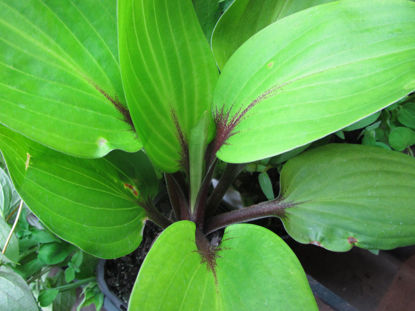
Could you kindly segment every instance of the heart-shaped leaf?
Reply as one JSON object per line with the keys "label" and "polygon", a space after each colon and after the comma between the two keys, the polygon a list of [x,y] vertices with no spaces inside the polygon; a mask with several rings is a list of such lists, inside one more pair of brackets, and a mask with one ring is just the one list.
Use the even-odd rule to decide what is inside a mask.
{"label": "heart-shaped leaf", "polygon": [[235,0],[232,4],[221,17],[214,30],[212,38],[212,47],[218,66],[222,68],[231,55],[248,39],[260,30],[272,23],[284,17],[316,5],[329,2],[334,0],[263,0],[260,4],[255,0]]}
{"label": "heart-shaped leaf", "polygon": [[299,242],[315,244],[334,251],[348,251],[353,245],[369,249],[388,249],[415,244],[415,159],[404,154],[375,147],[344,144],[332,144],[306,152],[287,162],[281,173],[281,196],[284,202],[295,203],[295,206],[285,209],[285,214],[282,218],[287,232]]}
{"label": "heart-shaped leaf", "polygon": [[[232,311],[237,310],[285,310],[318,310],[304,273],[298,260],[290,249],[277,235],[262,227],[244,224],[227,227],[215,259],[211,250],[202,247],[199,251],[196,245],[194,222],[182,221],[173,224],[164,231],[156,241],[144,261],[133,289],[128,311],[149,310],[181,311],[190,310]],[[202,257],[203,252],[208,258]]]}
{"label": "heart-shaped leaf", "polygon": [[235,52],[223,70],[216,89],[214,99],[219,140],[217,141],[218,157],[226,162],[239,163],[252,161],[282,153],[323,137],[355,122],[395,102],[415,89],[415,3],[407,1],[370,1],[350,0],[329,3],[298,12],[280,20],[256,34]]}
{"label": "heart-shaped leaf", "polygon": [[155,0],[151,1],[135,0],[120,1],[118,10],[120,58],[124,88],[134,124],[144,145],[146,151],[153,163],[168,172],[178,171],[188,141],[191,129],[197,124],[203,112],[211,110],[213,89],[216,83],[218,73],[213,56],[199,23],[191,1],[175,0]]}
{"label": "heart-shaped leaf", "polygon": [[0,125],[0,147],[6,161],[10,174],[18,192],[29,207],[49,229],[65,240],[69,241],[89,253],[106,258],[114,258],[122,256],[134,250],[138,245],[141,239],[140,233],[145,213],[143,209],[138,205],[141,195],[135,185],[133,180],[106,158],[91,160],[74,158],[51,150],[29,140],[19,135]]}
{"label": "heart-shaped leaf", "polygon": [[400,151],[402,151],[408,147],[415,144],[415,131],[409,128],[403,127],[396,127],[391,130],[391,131],[388,138],[390,146],[394,149]]}
{"label": "heart-shaped leaf", "polygon": [[8,1],[0,0],[0,123],[34,140],[57,150],[70,154],[83,157],[101,157],[113,149],[122,149],[128,151],[137,151],[141,146],[137,138],[128,115],[122,87],[118,61],[116,14],[116,0],[53,1],[49,0]]}
{"label": "heart-shaped leaf", "polygon": [[411,101],[402,105],[398,111],[397,117],[399,122],[408,127],[415,129],[415,102]]}

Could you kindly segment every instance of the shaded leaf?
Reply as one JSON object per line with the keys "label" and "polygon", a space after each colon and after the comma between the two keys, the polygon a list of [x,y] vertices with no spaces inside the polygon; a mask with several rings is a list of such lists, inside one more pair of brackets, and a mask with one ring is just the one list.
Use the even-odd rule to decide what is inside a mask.
{"label": "shaded leaf", "polygon": [[415,129],[415,102],[409,102],[403,105],[402,105],[400,110],[399,110],[397,115],[398,121],[404,125],[413,129]]}
{"label": "shaded leaf", "polygon": [[26,139],[4,127],[0,127],[0,148],[4,156],[13,181],[18,191],[29,207],[50,230],[65,240],[69,241],[85,251],[98,256],[109,258],[120,257],[134,250],[140,242],[142,222],[145,216],[145,212],[139,205],[140,194],[132,179],[126,175],[107,159],[88,160],[75,158],[53,151]]}
{"label": "shaded leaf", "polygon": [[45,307],[50,305],[55,299],[59,293],[59,290],[55,289],[47,289],[42,291],[41,291],[38,298],[39,303],[41,307]]}
{"label": "shaded leaf", "polygon": [[270,24],[284,17],[319,4],[330,2],[331,0],[263,0],[260,4],[255,0],[235,0],[225,13],[221,17],[214,31],[212,38],[212,48],[219,67],[222,68],[231,55],[248,39],[253,35]]}
{"label": "shaded leaf", "polygon": [[12,1],[0,0],[0,106],[0,123],[34,140],[57,150],[70,154],[83,157],[102,157],[114,148],[135,151],[141,147],[128,117],[120,76],[117,47],[116,0],[93,1],[95,0],[56,1],[46,0]]}
{"label": "shaded leaf", "polygon": [[[18,262],[19,260],[19,243],[14,233],[13,233],[4,255],[10,260],[14,262]],[[2,251],[8,236],[11,230],[11,226],[8,225],[4,219],[0,217],[0,252]]]}
{"label": "shaded leaf", "polygon": [[31,291],[27,284],[19,275],[9,268],[5,266],[0,266],[0,305],[4,310],[11,311],[38,311],[38,308]]}
{"label": "shaded leaf", "polygon": [[415,144],[415,131],[411,130],[410,128],[402,127],[396,127],[391,130],[391,131],[389,135],[389,143],[392,148],[399,151],[402,151],[408,147],[414,144]]}
{"label": "shaded leaf", "polygon": [[360,120],[399,100],[415,89],[415,3],[404,1],[365,1],[351,0],[333,2],[296,13],[269,26],[250,38],[232,57],[223,70],[216,89],[214,99],[219,134],[225,142],[219,141],[217,156],[223,161],[237,163],[253,161],[285,152],[325,136]]}
{"label": "shaded leaf", "polygon": [[192,0],[192,1],[202,29],[209,43],[210,42],[211,36],[214,28],[219,18],[221,11],[221,6],[219,0]]}
{"label": "shaded leaf", "polygon": [[1,168],[0,169],[0,216],[4,218],[2,219],[6,219],[6,218],[12,210],[13,206],[13,199],[14,187],[9,177],[5,171]]}
{"label": "shaded leaf", "polygon": [[194,127],[204,111],[211,110],[213,88],[217,80],[218,72],[210,49],[201,29],[191,1],[173,0],[136,1],[132,0],[118,1],[120,60],[124,87],[128,104],[134,124],[144,145],[147,154],[157,166],[168,172],[173,172],[178,170],[185,151],[185,146],[190,134],[190,130]]}
{"label": "shaded leaf", "polygon": [[263,172],[258,175],[259,186],[260,184],[261,189],[268,200],[273,200],[275,197],[272,185],[272,183],[268,174],[266,173],[268,172]]}
{"label": "shaded leaf", "polygon": [[65,311],[72,310],[71,308],[75,305],[76,299],[76,291],[77,290],[73,289],[72,290],[68,290],[61,292],[60,291],[53,302],[53,306],[52,310],[55,311]]}
{"label": "shaded leaf", "polygon": [[38,257],[44,264],[49,265],[53,265],[61,263],[65,260],[74,249],[72,248],[74,247],[69,244],[57,243],[47,243],[49,244],[44,244],[40,246],[38,253]]}
{"label": "shaded leaf", "polygon": [[359,129],[364,128],[371,124],[377,120],[381,113],[380,111],[378,112],[373,114],[353,124],[342,129],[344,131],[353,131]]}
{"label": "shaded leaf", "polygon": [[129,304],[129,311],[143,310],[219,310],[223,311],[244,310],[318,310],[301,265],[294,254],[280,238],[267,229],[257,226],[244,224],[231,226],[226,229],[217,255],[213,273],[210,265],[204,262],[196,247],[194,222],[182,221],[173,224],[160,235],[148,254],[142,266],[132,292]]}
{"label": "shaded leaf", "polygon": [[286,209],[282,220],[287,231],[293,238],[302,243],[312,243],[334,251],[346,251],[355,246],[368,249],[388,249],[415,244],[415,159],[401,153],[361,145],[333,144],[308,151],[287,162],[282,171],[281,178],[281,196],[285,202],[295,203],[298,205]]}
{"label": "shaded leaf", "polygon": [[68,283],[72,282],[75,278],[75,272],[74,268],[70,267],[66,268],[64,272],[65,280]]}

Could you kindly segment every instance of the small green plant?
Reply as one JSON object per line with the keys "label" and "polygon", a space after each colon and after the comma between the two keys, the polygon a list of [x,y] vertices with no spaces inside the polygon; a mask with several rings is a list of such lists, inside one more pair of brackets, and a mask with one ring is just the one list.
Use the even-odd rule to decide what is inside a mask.
{"label": "small green plant", "polygon": [[[165,229],[155,242],[141,268],[129,304],[129,310],[316,310],[317,306],[300,263],[289,248],[277,235],[262,227],[242,223],[265,217],[279,217],[289,235],[301,243],[311,243],[333,251],[346,251],[355,246],[373,250],[394,248],[415,243],[415,160],[405,154],[376,147],[346,144],[327,144],[299,154],[310,143],[362,120],[401,100],[415,90],[415,3],[402,0],[285,1],[281,0],[224,2],[204,0],[125,0],[11,1],[1,0],[0,5],[0,123],[0,147],[17,190],[29,207],[51,231],[88,253],[103,258],[116,258],[132,252],[140,244],[143,221],[148,217]],[[265,160],[260,181],[269,201],[222,213],[217,206],[245,163],[277,156],[275,165],[282,165],[279,194],[270,192],[270,182],[265,173],[270,160]],[[165,186],[172,210],[163,213],[153,202]],[[228,162],[214,190],[211,183],[218,161]],[[222,15],[223,4],[230,5]]]}
{"label": "small green plant", "polygon": [[[33,310],[66,311],[72,308],[75,303],[77,288],[84,287],[83,293],[84,299],[78,309],[89,304],[94,303],[99,311],[103,303],[103,294],[99,291],[96,281],[95,274],[96,258],[86,254],[72,245],[58,238],[42,226],[36,218],[23,203],[14,188],[6,172],[2,169],[0,163],[0,243],[2,248],[0,266],[0,305],[8,310]],[[34,301],[33,297],[37,298],[38,304]]]}

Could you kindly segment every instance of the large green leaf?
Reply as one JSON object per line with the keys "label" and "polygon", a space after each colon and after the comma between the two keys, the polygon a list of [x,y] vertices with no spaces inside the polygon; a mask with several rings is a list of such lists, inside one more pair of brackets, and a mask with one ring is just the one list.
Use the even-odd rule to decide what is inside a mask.
{"label": "large green leaf", "polygon": [[350,0],[329,3],[296,13],[278,21],[251,37],[231,58],[226,65],[218,82],[214,99],[219,129],[223,129],[221,135],[229,138],[218,152],[218,157],[227,162],[248,162],[282,153],[320,138],[355,122],[398,100],[415,89],[415,3],[406,1],[386,1],[376,0],[368,1]]}
{"label": "large green leaf", "polygon": [[297,203],[296,206],[285,209],[285,215],[282,219],[288,233],[299,242],[315,244],[334,251],[348,251],[353,245],[369,249],[386,249],[415,244],[415,159],[403,154],[379,148],[359,145],[333,144],[318,148],[304,153],[289,161],[283,168],[281,177],[282,191],[281,196],[285,202]]}
{"label": "large green leaf", "polygon": [[239,310],[285,310],[317,310],[316,305],[303,270],[298,260],[286,244],[276,235],[264,228],[258,226],[245,224],[229,226],[226,230],[216,258],[216,264],[213,271],[211,266],[204,262],[195,243],[195,224],[186,220],[174,224],[167,228],[156,241],[147,256],[142,266],[131,296],[129,307],[129,311],[142,310],[163,310],[167,311],[190,310],[230,311]]}
{"label": "large green leaf", "polygon": [[38,307],[35,301],[30,289],[22,277],[9,268],[5,266],[0,266],[0,305],[2,308],[2,310],[13,311],[38,311]]}
{"label": "large green leaf", "polygon": [[201,116],[203,112],[211,110],[213,88],[217,80],[218,72],[211,52],[204,36],[190,0],[156,0],[152,1],[134,0],[119,1],[119,34],[120,58],[124,88],[134,124],[144,145],[146,151],[152,161],[165,171],[173,172],[179,169],[179,162],[182,158],[182,153],[191,131]]}
{"label": "large green leaf", "polygon": [[248,39],[260,30],[272,23],[284,17],[304,9],[320,4],[329,2],[334,0],[264,0],[259,3],[255,0],[235,0],[225,13],[221,17],[214,30],[212,38],[212,47],[218,66],[222,68],[231,55]]}
{"label": "large green leaf", "polygon": [[65,240],[69,241],[87,252],[100,257],[111,258],[119,257],[133,251],[138,245],[141,239],[140,231],[145,213],[138,203],[140,196],[132,179],[125,174],[106,158],[91,160],[74,158],[51,150],[29,140],[20,135],[0,126],[0,148],[3,154],[16,189],[29,207],[49,229]]}
{"label": "large green leaf", "polygon": [[101,157],[113,149],[123,149],[127,151],[137,151],[141,146],[129,121],[121,81],[118,60],[117,43],[116,0],[69,0],[63,1],[41,0],[15,1],[0,0],[0,123],[40,143],[69,154],[84,157]]}

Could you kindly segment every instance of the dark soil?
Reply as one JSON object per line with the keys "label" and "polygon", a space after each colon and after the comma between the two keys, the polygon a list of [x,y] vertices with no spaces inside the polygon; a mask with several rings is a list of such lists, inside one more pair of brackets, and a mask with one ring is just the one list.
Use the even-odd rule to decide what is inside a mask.
{"label": "dark soil", "polygon": [[143,239],[139,247],[135,251],[128,255],[114,260],[107,260],[105,266],[105,278],[108,288],[127,305],[129,300],[130,295],[138,273],[143,261],[154,241],[161,231],[160,228],[150,221],[146,221],[143,234]]}

